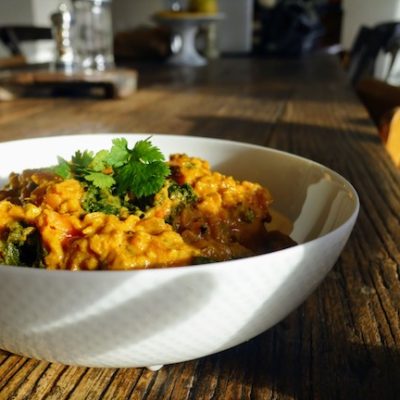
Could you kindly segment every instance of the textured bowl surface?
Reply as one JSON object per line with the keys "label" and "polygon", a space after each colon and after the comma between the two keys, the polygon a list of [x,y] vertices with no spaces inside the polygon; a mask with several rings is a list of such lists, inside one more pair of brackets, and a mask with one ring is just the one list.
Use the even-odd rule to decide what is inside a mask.
{"label": "textured bowl surface", "polygon": [[[303,302],[322,280],[337,260],[353,228],[359,209],[358,197],[352,186],[338,174],[312,161],[271,149],[240,143],[209,139],[166,135],[152,135],[152,142],[166,154],[181,152],[207,159],[213,168],[237,178],[257,181],[268,187],[274,198],[274,209],[288,217],[293,223],[291,235],[300,245],[268,254],[244,259],[198,266],[149,270],[125,271],[50,271],[0,265],[0,348],[22,355],[67,364],[103,367],[135,367],[161,365],[197,358],[223,350],[250,339],[277,323]],[[88,135],[56,137],[0,143],[0,179],[3,184],[9,173],[27,168],[48,166],[56,163],[58,155],[68,158],[78,149],[98,150],[110,147],[112,138],[125,136],[131,144],[150,136],[146,134],[108,135]]]}

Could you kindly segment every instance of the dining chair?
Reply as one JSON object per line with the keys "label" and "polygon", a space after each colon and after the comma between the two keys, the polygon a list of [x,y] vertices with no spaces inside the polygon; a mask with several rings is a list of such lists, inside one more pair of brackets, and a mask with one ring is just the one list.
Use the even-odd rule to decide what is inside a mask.
{"label": "dining chair", "polygon": [[15,56],[20,56],[24,54],[21,44],[25,42],[41,40],[48,40],[52,39],[52,32],[50,27],[43,27],[23,25],[6,25],[4,26],[0,26],[0,39],[4,46],[8,49],[11,54]]}
{"label": "dining chair", "polygon": [[386,149],[396,166],[400,168],[400,88],[378,79],[368,78],[363,78],[356,84],[356,92],[364,105],[375,124],[378,132]]}
{"label": "dining chair", "polygon": [[360,28],[351,48],[349,56],[349,62],[347,71],[350,82],[355,86],[360,79],[367,77],[375,77],[375,64],[378,57],[382,52],[390,56],[391,59],[385,75],[385,79],[390,76],[400,45],[400,22],[384,22],[373,27],[363,26]]}
{"label": "dining chair", "polygon": [[355,86],[355,91],[367,110],[371,118],[377,127],[379,127],[384,116],[393,109],[400,106],[400,87],[391,84],[379,79],[366,77],[359,80]]}

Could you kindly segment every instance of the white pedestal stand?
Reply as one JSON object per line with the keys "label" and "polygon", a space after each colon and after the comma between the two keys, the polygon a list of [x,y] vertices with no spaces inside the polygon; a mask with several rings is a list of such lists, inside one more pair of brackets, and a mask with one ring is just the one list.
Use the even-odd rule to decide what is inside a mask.
{"label": "white pedestal stand", "polygon": [[170,26],[175,37],[180,37],[181,41],[181,46],[178,52],[174,54],[169,58],[168,62],[175,65],[202,66],[207,64],[207,59],[199,54],[196,48],[195,42],[197,33],[200,27],[208,25],[222,19],[224,15],[220,14],[210,14],[184,13],[176,13],[175,17],[173,13],[162,15],[164,14],[159,14],[154,17],[160,23]]}

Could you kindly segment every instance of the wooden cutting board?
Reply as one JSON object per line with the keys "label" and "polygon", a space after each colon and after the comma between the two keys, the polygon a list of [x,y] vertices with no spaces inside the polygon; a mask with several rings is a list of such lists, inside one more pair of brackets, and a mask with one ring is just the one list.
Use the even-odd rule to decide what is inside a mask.
{"label": "wooden cutting board", "polygon": [[123,98],[128,96],[136,91],[138,76],[137,71],[130,69],[121,69],[117,68],[112,70],[102,72],[96,71],[74,73],[70,74],[59,71],[39,70],[22,70],[6,71],[0,72],[0,100],[11,100],[17,97],[28,96],[75,96],[89,96],[111,98]]}

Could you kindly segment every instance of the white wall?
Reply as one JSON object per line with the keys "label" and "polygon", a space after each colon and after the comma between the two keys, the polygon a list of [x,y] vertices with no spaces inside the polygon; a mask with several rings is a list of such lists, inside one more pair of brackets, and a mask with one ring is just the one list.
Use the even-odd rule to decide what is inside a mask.
{"label": "white wall", "polygon": [[381,22],[400,20],[400,0],[343,0],[343,4],[344,16],[342,30],[342,44],[345,49],[350,49],[359,29],[363,25],[372,26]]}
{"label": "white wall", "polygon": [[[57,7],[60,1],[58,0],[0,0],[0,25],[27,25],[50,26],[50,15]],[[23,45],[24,52],[30,61],[47,62],[53,57],[54,44],[50,41],[41,41],[41,43],[28,43]],[[0,49],[0,57],[8,56],[8,52],[1,44]]]}
{"label": "white wall", "polygon": [[48,26],[50,25],[50,14],[56,10],[61,0],[0,0],[0,25],[9,24],[20,24]]}
{"label": "white wall", "polygon": [[9,24],[27,24],[32,22],[33,15],[32,6],[31,0],[0,0],[0,25]]}
{"label": "white wall", "polygon": [[32,9],[33,21],[35,25],[46,26],[50,26],[50,15],[57,10],[58,7],[62,0],[30,0]]}

